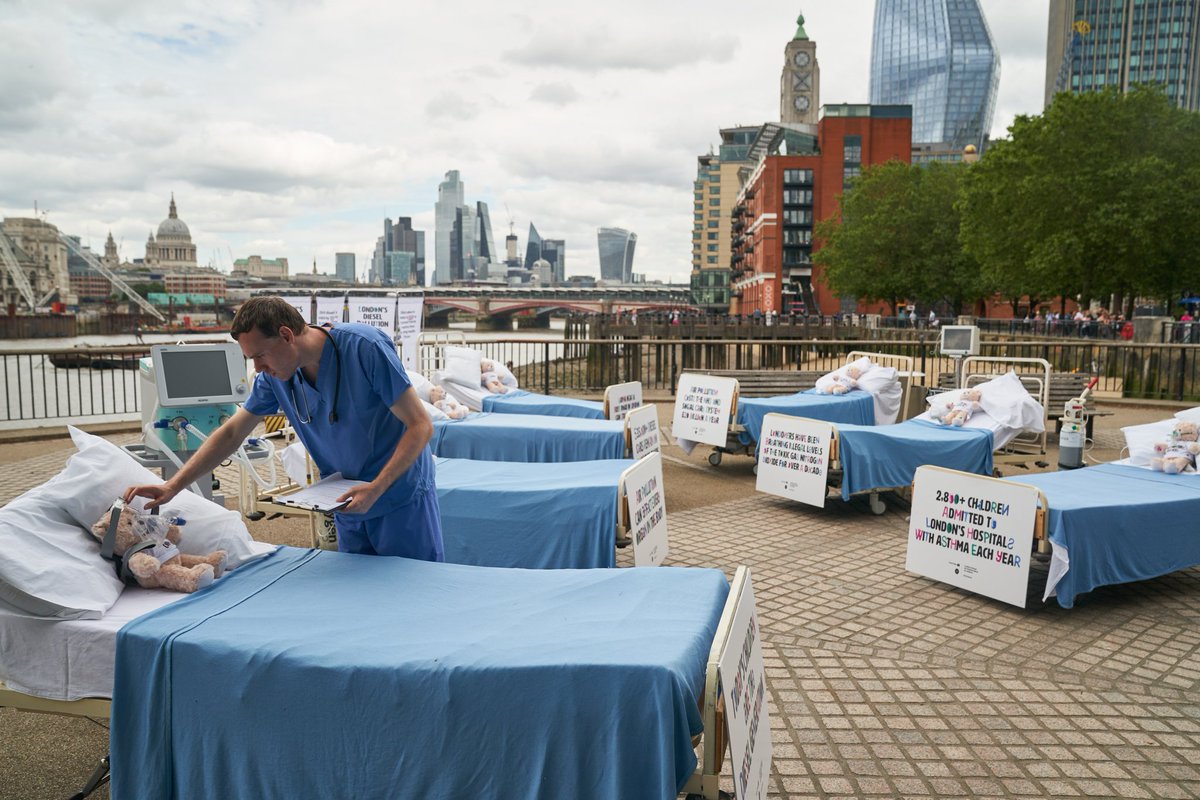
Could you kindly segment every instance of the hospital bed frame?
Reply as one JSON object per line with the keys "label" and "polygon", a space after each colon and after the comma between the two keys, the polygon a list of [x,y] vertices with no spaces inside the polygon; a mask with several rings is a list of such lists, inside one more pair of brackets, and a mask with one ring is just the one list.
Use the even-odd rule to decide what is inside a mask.
{"label": "hospital bed frame", "polygon": [[[745,565],[736,569],[711,645],[705,669],[705,687],[699,703],[704,731],[693,739],[693,746],[702,748],[697,768],[684,787],[689,799],[720,800],[729,796],[719,789],[719,780],[727,745],[726,738],[723,694],[718,671],[721,655],[727,646],[739,599],[748,585],[750,573]],[[0,708],[7,707],[20,711],[106,719],[111,715],[111,699],[91,698],[72,701],[48,700],[12,690],[0,681]],[[85,788],[70,800],[85,797],[108,780],[109,760],[107,754],[99,763]]]}
{"label": "hospital bed frame", "polygon": [[[1007,371],[985,371],[985,365],[1012,365],[1037,367],[1037,372],[1016,373],[1024,386],[1042,406],[1045,421],[1049,386],[1050,364],[1045,359],[1033,358],[974,357],[964,359],[960,388],[968,388],[1001,375]],[[993,455],[993,464],[1002,463],[1022,466],[1029,461],[1047,453],[1047,434],[1044,429],[1040,434],[1020,433]],[[840,489],[843,469],[839,457],[840,445],[839,433],[836,424],[831,424],[832,430],[827,477],[827,488]],[[878,487],[854,494],[868,494],[869,507],[873,514],[882,515],[886,509],[886,504],[880,495],[887,491],[911,491],[911,484],[906,486]],[[1000,470],[993,470],[998,475]]]}
{"label": "hospital bed frame", "polygon": [[[845,366],[862,357],[869,357],[876,366],[897,368],[897,378],[901,381],[902,389],[899,414],[903,415],[908,407],[909,388],[913,377],[913,357],[863,351],[851,351],[846,357]],[[746,455],[756,459],[757,443],[748,445],[741,442],[739,437],[747,429],[737,422],[737,399],[740,387],[735,387],[734,403],[731,412],[726,444],[722,446],[715,446],[707,458],[711,466],[720,466],[724,454],[737,455]],[[757,472],[757,461],[753,471]]]}

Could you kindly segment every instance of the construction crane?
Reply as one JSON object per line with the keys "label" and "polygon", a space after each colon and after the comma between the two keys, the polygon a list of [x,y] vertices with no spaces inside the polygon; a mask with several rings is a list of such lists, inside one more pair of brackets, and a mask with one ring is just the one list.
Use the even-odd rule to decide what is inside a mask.
{"label": "construction crane", "polygon": [[7,235],[0,229],[0,260],[15,286],[29,307],[30,312],[35,311],[37,306],[33,288],[17,260],[15,249]]}
{"label": "construction crane", "polygon": [[1090,23],[1084,20],[1078,20],[1072,26],[1072,35],[1065,52],[1064,57],[1054,87],[1054,95],[1067,89],[1070,75],[1072,61],[1082,42],[1083,38],[1090,34],[1092,29]]}
{"label": "construction crane", "polygon": [[85,249],[70,238],[60,232],[57,237],[72,252],[83,259],[88,265],[106,278],[117,289],[138,305],[143,311],[151,315],[161,322],[167,321],[160,311],[135,291],[114,272],[106,266],[89,250]]}

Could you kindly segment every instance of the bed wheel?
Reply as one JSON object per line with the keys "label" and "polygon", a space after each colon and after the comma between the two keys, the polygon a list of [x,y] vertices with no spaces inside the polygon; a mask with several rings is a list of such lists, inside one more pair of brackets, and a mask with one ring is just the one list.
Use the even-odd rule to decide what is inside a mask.
{"label": "bed wheel", "polygon": [[886,503],[878,492],[871,492],[868,497],[869,505],[871,512],[875,515],[881,515],[885,513],[886,509]]}
{"label": "bed wheel", "polygon": [[753,464],[752,469],[752,474],[757,475],[758,473],[758,463],[757,461]]}
{"label": "bed wheel", "polygon": [[722,461],[722,454],[719,450],[715,450],[708,455],[708,462],[715,467],[720,465]]}

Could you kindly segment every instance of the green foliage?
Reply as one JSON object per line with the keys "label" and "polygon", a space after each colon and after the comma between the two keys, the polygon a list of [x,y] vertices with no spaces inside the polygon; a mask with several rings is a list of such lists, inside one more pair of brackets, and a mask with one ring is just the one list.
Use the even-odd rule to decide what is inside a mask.
{"label": "green foliage", "polygon": [[130,288],[145,299],[151,293],[161,293],[165,292],[165,287],[163,283],[159,281],[151,281],[149,282],[142,282],[131,284]]}
{"label": "green foliage", "polygon": [[961,201],[963,246],[980,262],[983,277],[1006,296],[1080,295],[1083,301],[1116,293],[1171,298],[1188,285],[1199,286],[1195,244],[1200,183],[1200,131],[1197,114],[1173,108],[1159,90],[1139,87],[1124,95],[1116,90],[1076,95],[1060,94],[1042,116],[1019,116],[1009,129],[1010,138],[995,143],[965,179]]}
{"label": "green foliage", "polygon": [[959,187],[967,167],[935,163],[924,168],[895,161],[868,168],[840,198],[842,219],[831,218],[818,223],[815,233],[823,245],[814,255],[814,261],[825,267],[825,280],[836,293],[889,302],[894,309],[900,300],[916,300],[926,304],[947,299],[957,310],[964,301],[977,299],[990,291],[980,279],[978,265],[959,245],[960,219],[958,209]]}

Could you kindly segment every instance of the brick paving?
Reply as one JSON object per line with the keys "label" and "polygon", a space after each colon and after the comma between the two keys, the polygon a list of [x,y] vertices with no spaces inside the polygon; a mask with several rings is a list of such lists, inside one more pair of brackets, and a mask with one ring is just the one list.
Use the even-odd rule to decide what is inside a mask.
{"label": "brick paving", "polygon": [[[863,500],[830,500],[823,511],[754,493],[747,460],[715,470],[702,466],[703,452],[686,461],[673,447],[667,484],[697,491],[717,481],[741,482],[743,489],[731,500],[670,512],[671,565],[720,567],[730,575],[738,564],[751,566],[767,670],[775,765],[772,798],[1014,798],[1073,797],[1200,798],[1200,569],[1193,568],[1141,583],[1099,589],[1080,597],[1074,610],[1041,603],[1046,564],[1035,562],[1027,609],[1018,609],[904,572],[907,506],[892,500],[883,516],[872,516]],[[105,729],[80,720],[0,712],[0,798],[65,796],[76,789],[106,744]],[[27,457],[0,470],[0,502],[4,502],[62,468],[62,450]],[[1109,446],[1115,428],[1097,434],[1098,446]],[[118,443],[135,441],[136,433],[108,437]],[[632,554],[622,550],[617,561],[628,567]]]}

